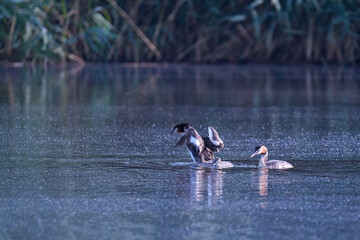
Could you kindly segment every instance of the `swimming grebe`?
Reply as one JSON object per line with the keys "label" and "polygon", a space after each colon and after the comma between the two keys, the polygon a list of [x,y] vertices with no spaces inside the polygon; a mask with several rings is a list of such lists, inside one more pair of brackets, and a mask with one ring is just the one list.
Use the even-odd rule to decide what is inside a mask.
{"label": "swimming grebe", "polygon": [[209,137],[203,137],[199,135],[195,129],[191,127],[188,123],[182,123],[177,125],[176,125],[170,133],[177,133],[181,134],[181,138],[176,144],[176,146],[180,146],[186,144],[193,161],[196,163],[216,163],[221,162],[220,158],[214,158],[214,152],[219,152],[219,148],[220,149],[224,147],[223,141],[220,138],[216,130],[212,126],[208,127],[208,131]]}
{"label": "swimming grebe", "polygon": [[264,145],[260,145],[260,146],[255,147],[255,151],[254,154],[252,154],[250,158],[254,157],[256,155],[261,155],[258,166],[259,168],[276,169],[290,169],[294,167],[289,163],[285,161],[277,160],[272,160],[268,161],[268,150]]}

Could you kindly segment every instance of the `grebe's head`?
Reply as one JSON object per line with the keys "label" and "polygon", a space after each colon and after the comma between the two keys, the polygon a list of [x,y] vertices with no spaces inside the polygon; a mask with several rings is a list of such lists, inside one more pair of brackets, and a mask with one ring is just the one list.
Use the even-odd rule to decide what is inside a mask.
{"label": "grebe's head", "polygon": [[177,133],[181,134],[185,132],[189,127],[190,129],[190,125],[187,123],[181,123],[177,125],[176,125],[170,133]]}
{"label": "grebe's head", "polygon": [[250,158],[254,157],[254,156],[262,154],[266,154],[268,151],[268,150],[264,145],[260,145],[255,147],[255,151],[251,156]]}

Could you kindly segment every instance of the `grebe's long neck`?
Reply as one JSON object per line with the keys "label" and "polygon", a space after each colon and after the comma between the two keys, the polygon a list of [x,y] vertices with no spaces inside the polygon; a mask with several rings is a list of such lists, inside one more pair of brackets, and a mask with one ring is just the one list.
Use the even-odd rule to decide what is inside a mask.
{"label": "grebe's long neck", "polygon": [[266,162],[268,159],[268,152],[265,154],[261,154],[261,156],[258,167],[261,168],[266,168]]}

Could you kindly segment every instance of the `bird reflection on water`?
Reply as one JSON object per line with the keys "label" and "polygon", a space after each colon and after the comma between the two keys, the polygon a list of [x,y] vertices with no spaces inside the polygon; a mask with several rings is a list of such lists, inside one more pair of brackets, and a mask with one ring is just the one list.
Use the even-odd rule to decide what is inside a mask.
{"label": "bird reflection on water", "polygon": [[258,184],[260,199],[260,207],[264,209],[267,208],[268,202],[268,169],[259,169],[259,179]]}
{"label": "bird reflection on water", "polygon": [[206,200],[209,206],[214,206],[222,201],[223,187],[223,181],[225,173],[222,170],[205,168],[199,168],[195,169],[190,169],[190,194],[191,202],[202,202]]}
{"label": "bird reflection on water", "polygon": [[[207,202],[208,207],[212,207],[223,202],[224,178],[226,174],[223,170],[206,168],[199,168],[194,169],[190,169],[190,179],[189,177],[190,185],[189,197],[191,200],[192,204]],[[266,209],[268,206],[268,178],[269,176],[268,169],[260,169],[254,176],[257,176],[256,183],[257,192],[259,195],[259,204],[262,209]]]}

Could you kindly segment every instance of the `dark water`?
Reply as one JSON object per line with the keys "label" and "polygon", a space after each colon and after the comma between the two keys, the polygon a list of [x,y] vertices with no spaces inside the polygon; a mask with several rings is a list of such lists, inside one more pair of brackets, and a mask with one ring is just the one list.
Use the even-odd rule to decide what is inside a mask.
{"label": "dark water", "polygon": [[[144,65],[139,68],[115,65],[89,65],[85,67],[70,66],[42,68],[0,68],[0,239],[241,239],[360,239],[360,68],[281,67],[275,66],[158,66]],[[234,163],[237,167],[221,170],[194,166],[186,149],[172,147],[179,137],[169,135],[168,131],[178,122],[189,121],[201,134],[206,135],[208,125],[216,127],[226,146],[217,156]],[[254,147],[261,143],[268,147],[271,158],[287,160],[296,168],[290,171],[269,171],[256,169],[257,161],[249,159]]]}

